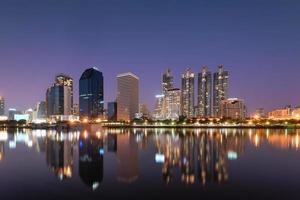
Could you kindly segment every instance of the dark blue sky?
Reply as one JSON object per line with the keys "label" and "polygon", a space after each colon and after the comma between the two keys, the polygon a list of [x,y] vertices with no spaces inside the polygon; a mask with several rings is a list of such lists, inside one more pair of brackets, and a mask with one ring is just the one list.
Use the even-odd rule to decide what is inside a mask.
{"label": "dark blue sky", "polygon": [[244,98],[251,112],[258,107],[269,109],[283,106],[287,104],[300,105],[300,0],[232,0],[222,1],[210,0],[204,1],[180,0],[119,0],[95,1],[89,0],[75,1],[53,0],[49,1],[9,0],[0,0],[0,94],[7,98],[7,107],[15,107],[19,109],[24,109],[33,105],[38,101],[44,99],[46,89],[53,81],[55,74],[62,72],[71,75],[75,81],[75,101],[78,101],[78,80],[84,69],[95,65],[104,73],[105,81],[105,102],[116,99],[116,74],[131,71],[137,74],[141,80],[141,102],[146,102],[151,108],[154,103],[154,95],[160,93],[161,88],[160,81],[162,72],[167,68],[171,68],[176,78],[176,85],[180,86],[180,75],[187,67],[191,67],[194,72],[199,72],[202,65],[207,64],[212,71],[216,70],[218,64],[223,64],[230,72],[230,96]]}

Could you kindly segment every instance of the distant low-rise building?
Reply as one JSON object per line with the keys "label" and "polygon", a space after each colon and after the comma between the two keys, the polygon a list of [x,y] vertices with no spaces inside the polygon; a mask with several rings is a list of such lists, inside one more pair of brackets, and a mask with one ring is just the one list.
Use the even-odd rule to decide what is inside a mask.
{"label": "distant low-rise building", "polygon": [[295,107],[292,111],[292,117],[296,119],[300,119],[300,107]]}
{"label": "distant low-rise building", "polygon": [[14,120],[19,121],[21,120],[30,121],[30,114],[14,114]]}
{"label": "distant low-rise building", "polygon": [[244,100],[236,98],[230,98],[226,100],[223,100],[221,103],[220,109],[221,117],[225,118],[236,119],[242,120],[246,118],[246,107],[244,101]]}
{"label": "distant low-rise building", "polygon": [[20,111],[18,111],[14,108],[10,108],[9,110],[9,114],[8,119],[11,120],[15,120],[15,115],[18,114],[22,114],[22,112]]}
{"label": "distant low-rise building", "polygon": [[260,108],[256,109],[256,110],[253,116],[255,118],[266,118],[266,114],[264,108]]}
{"label": "distant low-rise building", "polygon": [[283,108],[275,109],[269,112],[268,114],[268,118],[273,119],[288,119],[292,118],[292,108],[289,104],[289,106],[287,106]]}
{"label": "distant low-rise building", "polygon": [[145,104],[140,104],[139,107],[139,112],[142,117],[146,117],[146,118],[150,117],[151,114],[149,110],[147,105]]}

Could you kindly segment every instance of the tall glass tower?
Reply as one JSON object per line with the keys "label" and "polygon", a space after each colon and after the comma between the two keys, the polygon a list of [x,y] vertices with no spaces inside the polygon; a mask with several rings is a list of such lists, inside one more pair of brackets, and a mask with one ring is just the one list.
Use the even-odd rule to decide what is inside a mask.
{"label": "tall glass tower", "polygon": [[166,95],[167,91],[173,88],[173,77],[171,73],[171,70],[169,69],[163,74],[162,79],[162,86],[163,94]]}
{"label": "tall glass tower", "polygon": [[189,118],[194,117],[194,73],[192,73],[191,69],[187,69],[185,73],[183,74],[182,75],[182,82],[181,105],[182,115],[187,117]]}
{"label": "tall glass tower", "polygon": [[210,71],[208,71],[208,67],[207,66],[203,66],[202,70],[198,75],[198,113],[199,117],[209,117],[211,116],[212,106],[212,75]]}
{"label": "tall glass tower", "polygon": [[79,98],[80,116],[83,117],[96,118],[101,117],[103,116],[104,104],[104,99],[103,78],[103,74],[96,68],[90,68],[86,70],[85,70],[80,79],[79,84]]}
{"label": "tall glass tower", "polygon": [[214,73],[213,100],[213,113],[214,117],[219,117],[221,116],[220,109],[221,103],[222,101],[227,99],[228,97],[228,88],[229,72],[224,70],[223,65],[219,65],[221,66],[218,66],[218,72]]}
{"label": "tall glass tower", "polygon": [[48,117],[54,115],[71,115],[72,113],[73,101],[73,80],[70,76],[62,74],[60,74],[55,77],[55,82],[47,89],[46,96],[46,112]]}

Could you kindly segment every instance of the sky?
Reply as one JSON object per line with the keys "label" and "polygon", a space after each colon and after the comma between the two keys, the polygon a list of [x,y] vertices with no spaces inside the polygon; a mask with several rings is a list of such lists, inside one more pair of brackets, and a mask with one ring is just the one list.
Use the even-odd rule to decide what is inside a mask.
{"label": "sky", "polygon": [[46,89],[53,83],[55,75],[59,73],[64,73],[74,77],[74,101],[78,103],[78,80],[85,69],[96,66],[104,75],[104,94],[106,102],[116,100],[116,74],[131,71],[140,77],[140,102],[145,103],[152,109],[155,101],[155,95],[161,93],[161,75],[167,68],[171,69],[175,78],[175,85],[180,88],[180,76],[189,66],[196,73],[200,72],[202,66],[207,65],[212,72],[216,71],[218,65],[222,64],[230,72],[229,91],[229,96],[243,98],[247,104],[249,112],[253,112],[257,108],[262,107],[268,110],[289,105],[300,106],[300,0],[205,0],[99,0],[0,0],[0,94],[6,98],[6,108],[13,107],[22,110],[33,106],[37,102],[45,99]]}

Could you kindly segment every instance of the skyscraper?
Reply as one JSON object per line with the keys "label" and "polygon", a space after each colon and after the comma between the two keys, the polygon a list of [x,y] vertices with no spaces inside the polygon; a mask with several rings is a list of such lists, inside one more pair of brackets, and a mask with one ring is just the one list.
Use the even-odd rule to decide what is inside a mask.
{"label": "skyscraper", "polygon": [[38,102],[36,108],[37,114],[37,118],[40,119],[45,119],[46,117],[46,102],[44,101],[40,101],[42,102]]}
{"label": "skyscraper", "polygon": [[4,97],[0,96],[0,116],[6,115],[5,114],[5,101]]}
{"label": "skyscraper", "polygon": [[191,69],[187,69],[185,73],[183,74],[182,75],[182,88],[181,101],[181,105],[182,115],[187,117],[189,118],[194,116],[194,73],[192,73]]}
{"label": "skyscraper", "polygon": [[213,113],[214,117],[220,117],[221,113],[220,114],[220,109],[221,103],[222,101],[227,99],[228,97],[228,85],[229,75],[228,71],[225,71],[222,64],[221,66],[218,66],[218,72],[214,73],[213,93]]}
{"label": "skyscraper", "polygon": [[129,73],[119,74],[117,77],[117,112],[118,110],[117,116],[118,120],[123,120],[128,121],[134,119],[135,114],[139,112],[139,78],[135,75],[133,73],[127,72]]}
{"label": "skyscraper", "polygon": [[117,102],[108,102],[107,109],[108,120],[111,121],[117,121]]}
{"label": "skyscraper", "polygon": [[162,79],[162,91],[165,96],[168,90],[173,88],[173,77],[171,73],[171,70],[170,69],[166,69],[168,70],[163,74]]}
{"label": "skyscraper", "polygon": [[178,119],[181,114],[181,93],[180,89],[176,88],[172,88],[174,89],[170,89],[167,91],[166,100],[166,118],[169,119]]}
{"label": "skyscraper", "polygon": [[68,105],[68,108],[69,106],[72,111],[73,109],[73,80],[70,76],[60,73],[62,74],[58,74],[55,78],[55,83],[59,85],[68,87],[70,92],[69,98],[70,98],[71,105]]}
{"label": "skyscraper", "polygon": [[154,119],[159,120],[161,120],[165,118],[165,95],[161,94],[155,96],[156,100],[154,113],[153,115]]}
{"label": "skyscraper", "polygon": [[73,80],[72,78],[68,76],[63,74],[60,74],[55,77],[55,82],[47,89],[46,96],[46,112],[48,117],[55,115],[70,115],[72,114],[73,100]]}
{"label": "skyscraper", "polygon": [[101,117],[103,116],[104,104],[104,91],[103,86],[104,88],[103,79],[103,74],[96,68],[90,68],[86,70],[85,70],[80,79],[79,84],[79,98],[80,116],[83,117],[96,118]]}
{"label": "skyscraper", "polygon": [[60,85],[56,83],[47,89],[46,96],[46,111],[48,118],[49,116],[58,115],[71,115],[72,113],[71,105],[72,107],[71,100],[71,88],[67,86]]}
{"label": "skyscraper", "polygon": [[210,71],[208,71],[208,67],[206,66],[205,65],[202,69],[202,70],[198,75],[198,116],[201,117],[209,117],[211,116],[212,104],[212,76]]}

